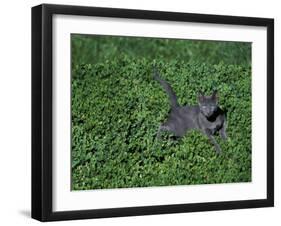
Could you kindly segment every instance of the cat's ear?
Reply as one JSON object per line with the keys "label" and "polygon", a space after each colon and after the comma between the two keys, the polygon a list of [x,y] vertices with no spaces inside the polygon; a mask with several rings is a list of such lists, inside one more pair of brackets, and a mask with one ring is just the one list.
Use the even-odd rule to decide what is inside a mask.
{"label": "cat's ear", "polygon": [[219,98],[217,90],[214,90],[212,96],[213,99],[217,101],[218,101]]}
{"label": "cat's ear", "polygon": [[204,93],[203,95],[202,91],[199,91],[197,98],[199,103],[203,102],[204,98]]}

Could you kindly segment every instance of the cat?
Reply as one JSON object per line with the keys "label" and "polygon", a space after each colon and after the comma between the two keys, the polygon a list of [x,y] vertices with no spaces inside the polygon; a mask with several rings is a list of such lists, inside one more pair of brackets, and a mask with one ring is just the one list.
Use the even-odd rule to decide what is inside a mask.
{"label": "cat", "polygon": [[217,91],[213,91],[212,96],[206,96],[199,92],[198,98],[198,105],[192,106],[187,105],[185,106],[180,106],[178,102],[177,97],[175,93],[169,83],[161,78],[156,68],[154,68],[154,79],[158,81],[162,86],[167,93],[169,97],[170,105],[171,109],[169,113],[168,119],[163,123],[160,126],[157,133],[157,137],[159,140],[162,131],[166,131],[170,132],[178,138],[184,136],[188,131],[193,129],[201,131],[202,133],[206,135],[214,146],[217,153],[221,153],[221,149],[214,137],[215,133],[219,133],[222,139],[226,140],[227,136],[226,132],[227,122],[226,114],[218,105],[218,95]]}

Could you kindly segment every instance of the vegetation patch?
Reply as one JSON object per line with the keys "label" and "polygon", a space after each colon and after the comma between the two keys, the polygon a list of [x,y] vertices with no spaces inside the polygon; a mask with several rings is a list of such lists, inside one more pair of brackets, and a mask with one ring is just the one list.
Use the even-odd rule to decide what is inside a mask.
{"label": "vegetation patch", "polygon": [[[245,182],[251,181],[251,86],[250,43],[234,43],[199,41],[111,37],[89,37],[74,35],[72,39],[72,160],[72,189],[76,190],[156,186]],[[196,105],[198,91],[203,91],[206,95],[211,94],[214,89],[218,90],[220,107],[227,111],[228,128],[227,126],[228,139],[224,142],[219,136],[215,137],[222,149],[221,155],[217,155],[213,146],[206,136],[197,131],[192,131],[181,139],[175,141],[169,138],[169,133],[161,140],[157,140],[156,136],[159,125],[168,117],[169,107],[168,97],[159,84],[153,79],[152,74],[153,65],[156,65],[162,77],[170,83],[178,96],[181,105],[189,104]]]}

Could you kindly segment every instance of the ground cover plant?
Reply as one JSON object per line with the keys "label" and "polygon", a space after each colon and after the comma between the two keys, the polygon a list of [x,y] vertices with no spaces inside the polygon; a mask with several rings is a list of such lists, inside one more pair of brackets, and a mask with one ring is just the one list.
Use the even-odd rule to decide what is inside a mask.
{"label": "ground cover plant", "polygon": [[[120,37],[72,35],[71,41],[72,53],[72,154],[71,158],[72,172],[72,189],[77,190],[174,185],[205,184],[218,183],[247,182],[251,181],[251,44],[249,43],[201,41]],[[229,137],[226,142],[216,137],[222,149],[222,153],[217,155],[207,137],[197,131],[193,131],[177,141],[172,141],[167,133],[163,140],[156,140],[156,135],[159,125],[166,119],[169,109],[168,97],[159,84],[152,77],[153,65],[156,65],[163,78],[169,82],[177,94],[180,104],[197,104],[197,95],[200,90],[207,94],[211,94],[214,89],[218,90],[220,107],[227,111],[228,126],[227,131]]]}

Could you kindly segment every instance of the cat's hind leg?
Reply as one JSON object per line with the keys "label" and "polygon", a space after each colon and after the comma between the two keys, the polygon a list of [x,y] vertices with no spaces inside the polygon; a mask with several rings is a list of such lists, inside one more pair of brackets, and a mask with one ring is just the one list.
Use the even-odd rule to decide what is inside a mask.
{"label": "cat's hind leg", "polygon": [[161,135],[163,131],[166,131],[171,132],[171,128],[169,126],[165,125],[163,125],[163,124],[159,126],[159,129],[158,129],[156,138],[159,139],[161,139]]}

